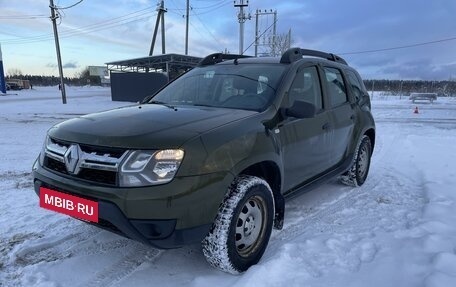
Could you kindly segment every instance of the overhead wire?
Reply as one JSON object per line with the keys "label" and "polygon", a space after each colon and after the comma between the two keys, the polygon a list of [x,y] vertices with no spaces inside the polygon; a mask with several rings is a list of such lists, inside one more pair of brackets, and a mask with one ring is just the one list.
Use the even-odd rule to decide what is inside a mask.
{"label": "overhead wire", "polygon": [[448,38],[437,40],[424,42],[407,45],[393,47],[376,49],[360,51],[351,52],[337,53],[340,55],[347,55],[364,54],[378,52],[390,51],[395,50],[404,49],[422,46],[440,43],[452,41],[456,40],[456,37],[450,37],[452,38]]}
{"label": "overhead wire", "polygon": [[0,16],[0,20],[23,20],[34,19],[45,18],[49,18],[49,16],[45,15],[9,15],[7,16]]}
{"label": "overhead wire", "polygon": [[[189,21],[190,26],[192,26],[198,34],[199,34],[203,37],[205,37],[207,36],[203,34],[198,27],[195,26],[192,21]],[[183,13],[174,12],[174,11],[178,11],[185,10],[186,12],[186,9],[177,9],[179,8],[173,9],[175,8],[171,9],[168,8],[168,12],[170,9],[172,12],[173,13],[177,14],[185,18],[185,15],[181,14]],[[177,7],[177,3],[173,0],[172,1],[172,2],[174,5],[174,7]]]}
{"label": "overhead wire", "polygon": [[[196,18],[211,37],[220,45],[222,45],[222,44],[219,39],[217,39],[212,32],[198,15],[200,15],[194,12],[194,8],[192,5],[190,8],[190,16],[195,16]],[[192,21],[189,21],[190,25],[202,36],[206,38],[208,38],[206,34],[201,33],[200,29],[194,25],[193,25]],[[170,9],[167,10],[183,11],[182,10],[186,11],[186,9],[172,8]],[[211,8],[221,4],[217,3],[209,6],[206,6]],[[176,4],[175,0],[171,0],[171,3],[172,1],[174,7],[177,7],[177,2]],[[185,18],[185,15],[175,12],[173,13],[180,15]],[[225,0],[221,2],[226,2],[226,0]]]}
{"label": "overhead wire", "polygon": [[[60,37],[63,38],[71,37],[90,33],[115,27],[134,22],[143,20],[153,15],[143,17],[139,17],[153,12],[149,11],[143,13],[139,13],[148,10],[154,7],[150,6],[149,7],[115,18],[76,28],[64,29],[60,31]],[[3,39],[2,43],[6,45],[23,44],[39,42],[45,41],[49,41],[53,39],[53,34],[49,33],[30,37],[17,37],[13,39]],[[196,13],[192,10],[192,15],[196,17],[203,27],[208,33],[217,43],[221,44],[219,40],[214,35],[204,23],[198,15],[209,13],[228,4],[232,0],[225,0],[218,3],[202,7],[196,7],[199,9],[211,9],[201,13]],[[58,10],[72,8],[80,3],[84,0],[76,2],[76,3],[66,7],[55,6],[60,21],[65,16],[63,11]],[[169,9],[172,14],[182,15],[172,10],[178,11],[180,9]],[[38,16],[42,16],[42,18],[48,18],[48,16],[42,15],[35,15]],[[198,30],[198,28],[193,25],[192,26]],[[201,33],[200,33],[202,36],[207,36]],[[136,19],[131,20],[132,18]]]}
{"label": "overhead wire", "polygon": [[[193,6],[193,9],[198,10],[213,8],[214,7],[221,4],[226,5],[227,4],[232,2],[232,0],[223,0],[218,3],[203,7],[197,7]],[[224,4],[223,3],[223,2],[227,2]]]}
{"label": "overhead wire", "polygon": [[82,0],[81,0],[76,3],[66,7],[54,6],[53,8],[61,10],[68,9],[74,7],[84,1]]}
{"label": "overhead wire", "polygon": [[[107,29],[115,27],[137,21],[143,20],[152,16],[153,11],[147,11],[153,7],[149,7],[130,13],[126,14],[122,16],[111,19],[98,22],[85,26],[67,29],[63,29],[60,33],[61,37],[69,37],[93,32]],[[2,43],[7,44],[21,44],[37,42],[51,40],[53,39],[53,34],[43,34],[38,36],[15,38],[17,39],[6,39],[2,40]]]}
{"label": "overhead wire", "polygon": [[232,2],[228,2],[224,3],[220,3],[217,7],[215,7],[206,11],[195,14],[196,15],[202,15],[210,13],[221,8],[230,4]]}
{"label": "overhead wire", "polygon": [[[273,23],[262,32],[258,37],[259,38],[260,38],[269,30],[278,22],[278,16]],[[241,53],[243,54],[256,42],[254,41]]]}
{"label": "overhead wire", "polygon": [[[201,10],[208,9],[212,8],[216,6],[221,6],[217,8],[219,8],[223,6],[232,2],[232,0],[222,0],[217,3],[207,6],[202,7],[198,7],[192,6],[192,9],[195,10]],[[186,8],[179,8],[175,7],[177,8],[172,8],[172,10],[181,11],[186,11]],[[173,2],[175,3],[174,0]],[[225,2],[227,3],[222,3]]]}
{"label": "overhead wire", "polygon": [[196,17],[199,22],[200,22],[203,27],[216,42],[220,45],[222,45],[222,44],[214,35],[210,30],[204,23],[198,15],[198,14],[193,13],[193,12],[192,10],[192,15]]}

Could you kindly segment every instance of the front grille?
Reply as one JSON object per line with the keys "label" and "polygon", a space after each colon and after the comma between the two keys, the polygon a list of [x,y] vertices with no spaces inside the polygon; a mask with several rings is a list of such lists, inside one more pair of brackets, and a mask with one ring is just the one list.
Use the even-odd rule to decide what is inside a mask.
{"label": "front grille", "polygon": [[68,174],[64,163],[60,162],[49,157],[46,157],[45,160],[45,167],[46,167],[54,171],[65,174]]}
{"label": "front grille", "polygon": [[44,167],[54,172],[81,179],[92,182],[110,185],[117,185],[117,175],[120,164],[127,152],[126,150],[115,148],[73,144],[58,140],[48,138],[46,142],[46,146],[44,162]]}
{"label": "front grille", "polygon": [[117,181],[117,172],[99,170],[91,169],[82,169],[77,176],[77,177],[82,179],[99,183],[107,184],[112,185],[116,185]]}

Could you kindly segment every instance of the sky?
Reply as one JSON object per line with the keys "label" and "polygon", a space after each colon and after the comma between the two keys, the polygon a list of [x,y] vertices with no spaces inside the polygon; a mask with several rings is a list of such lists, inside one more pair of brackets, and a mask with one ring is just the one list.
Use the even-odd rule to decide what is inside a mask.
{"label": "sky", "polygon": [[[256,9],[277,11],[277,34],[286,34],[291,28],[292,46],[329,52],[339,54],[366,79],[394,79],[407,80],[412,79],[441,80],[456,79],[456,0],[344,0],[296,0],[290,1],[250,0],[246,11],[253,17],[245,22],[244,53],[254,55],[255,13]],[[102,66],[108,62],[148,56],[156,20],[157,0],[85,0],[71,8],[60,10],[61,16],[58,21],[64,76],[76,76],[87,66]],[[23,74],[46,75],[58,75],[57,60],[48,0],[0,0],[0,42],[6,74],[12,74],[19,71]],[[238,9],[234,7],[233,0],[190,0],[189,55],[202,57],[210,53],[226,51],[233,53],[239,53],[239,25],[237,17]],[[166,53],[185,53],[185,15],[186,0],[165,0]],[[272,16],[263,16],[259,18],[260,33],[265,33],[260,41],[267,40],[273,32],[269,29],[274,21]],[[54,0],[58,7],[65,8],[79,2],[79,0]],[[161,38],[159,33],[153,55],[161,54]],[[259,52],[265,52],[265,47],[260,47]]]}

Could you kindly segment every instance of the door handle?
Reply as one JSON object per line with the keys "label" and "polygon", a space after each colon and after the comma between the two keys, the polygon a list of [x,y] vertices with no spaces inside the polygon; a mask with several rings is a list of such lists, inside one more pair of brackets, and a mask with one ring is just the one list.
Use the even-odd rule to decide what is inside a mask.
{"label": "door handle", "polygon": [[331,126],[329,122],[327,123],[325,123],[322,127],[323,130],[327,130],[330,129]]}
{"label": "door handle", "polygon": [[350,117],[351,120],[354,121],[356,117],[353,113]]}

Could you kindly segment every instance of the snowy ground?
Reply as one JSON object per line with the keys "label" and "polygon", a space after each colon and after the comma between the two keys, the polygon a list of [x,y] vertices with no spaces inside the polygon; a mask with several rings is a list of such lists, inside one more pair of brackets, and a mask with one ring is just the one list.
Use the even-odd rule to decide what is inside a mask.
{"label": "snowy ground", "polygon": [[[127,105],[110,101],[109,88],[68,88],[68,105],[62,106],[59,91],[53,87],[19,92],[15,95],[0,97],[0,286],[235,286],[444,286],[456,286],[456,100],[439,98],[434,104],[423,103],[411,104],[408,99],[373,95],[373,110],[377,125],[377,142],[368,179],[363,187],[354,189],[333,182],[287,202],[285,225],[283,231],[274,231],[268,248],[260,263],[239,276],[228,275],[213,269],[206,263],[198,245],[167,251],[157,250],[88,225],[71,218],[38,208],[38,199],[33,190],[30,171],[33,161],[40,151],[46,130],[57,122],[82,114]],[[420,109],[418,114],[412,113],[416,105]]]}

